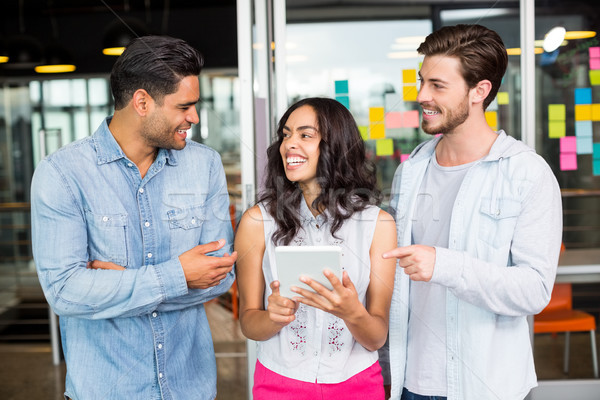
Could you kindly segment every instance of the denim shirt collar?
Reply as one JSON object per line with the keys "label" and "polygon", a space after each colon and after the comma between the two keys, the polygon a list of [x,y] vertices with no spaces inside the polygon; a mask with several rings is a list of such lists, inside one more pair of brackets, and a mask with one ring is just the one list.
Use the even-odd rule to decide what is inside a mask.
{"label": "denim shirt collar", "polygon": [[[98,165],[113,162],[127,157],[117,142],[109,128],[112,117],[107,117],[98,128],[92,137],[94,148],[96,149]],[[156,161],[174,166],[177,166],[177,155],[176,151],[169,149],[159,148]]]}

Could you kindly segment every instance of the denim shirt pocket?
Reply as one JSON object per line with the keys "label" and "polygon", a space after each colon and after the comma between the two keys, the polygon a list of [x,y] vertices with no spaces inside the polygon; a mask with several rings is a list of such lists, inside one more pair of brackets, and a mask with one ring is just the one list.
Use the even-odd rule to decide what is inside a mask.
{"label": "denim shirt pocket", "polygon": [[188,207],[171,209],[167,210],[167,215],[171,240],[171,250],[175,252],[181,252],[186,251],[199,244],[202,230],[201,228],[206,217],[206,207],[202,205],[197,205]]}
{"label": "denim shirt pocket", "polygon": [[505,198],[497,198],[495,204],[490,206],[491,198],[483,198],[480,209],[480,218],[479,239],[496,249],[509,248],[512,238],[517,219],[521,212],[521,203],[515,199]]}
{"label": "denim shirt pocket", "polygon": [[124,267],[128,266],[127,223],[127,214],[98,214],[86,209],[86,217],[88,221],[88,250],[90,260],[110,261]]}

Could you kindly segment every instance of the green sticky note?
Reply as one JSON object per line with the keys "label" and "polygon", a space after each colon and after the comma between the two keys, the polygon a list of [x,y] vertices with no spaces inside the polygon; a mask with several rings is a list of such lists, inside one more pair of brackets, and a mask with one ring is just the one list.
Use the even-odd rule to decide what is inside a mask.
{"label": "green sticky note", "polygon": [[549,128],[548,132],[549,138],[560,138],[565,136],[566,134],[566,123],[563,121],[550,121],[549,124]]}
{"label": "green sticky note", "polygon": [[394,150],[393,147],[393,139],[380,139],[376,141],[376,155],[379,156],[389,156],[393,155]]}
{"label": "green sticky note", "polygon": [[590,70],[589,73],[590,81],[591,85],[598,86],[596,85],[600,85],[600,70]]}
{"label": "green sticky note", "polygon": [[358,127],[359,131],[363,140],[365,140],[365,141],[369,139],[368,128],[367,126],[361,126],[363,125],[359,126]]}
{"label": "green sticky note", "polygon": [[548,117],[549,121],[565,121],[566,117],[566,108],[564,104],[550,104],[548,107]]}

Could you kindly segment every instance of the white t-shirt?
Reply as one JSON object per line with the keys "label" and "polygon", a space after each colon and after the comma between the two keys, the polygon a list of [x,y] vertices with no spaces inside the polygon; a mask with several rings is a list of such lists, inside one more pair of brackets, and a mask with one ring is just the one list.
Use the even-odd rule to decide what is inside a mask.
{"label": "white t-shirt", "polygon": [[[265,341],[258,342],[258,360],[268,369],[286,377],[307,382],[328,383],[340,383],[371,366],[378,358],[377,352],[371,352],[355,341],[343,320],[323,311],[301,304],[296,314],[296,319],[271,338]],[[300,208],[301,230],[289,245],[305,246],[334,245],[342,247],[342,267],[348,274],[356,288],[359,300],[364,304],[370,280],[370,258],[369,253],[380,208],[374,206],[370,206],[345,221],[334,237],[330,234],[331,220],[325,223],[322,215],[314,217],[303,200]],[[276,227],[275,222],[267,212],[263,204],[259,204],[264,221],[265,245],[262,267],[265,280],[265,308],[271,291],[269,285],[277,276],[274,252],[275,246],[271,239]]]}
{"label": "white t-shirt", "polygon": [[[410,296],[407,361],[404,386],[413,393],[425,396],[440,396],[445,397],[447,393],[446,368],[446,287],[428,282],[410,281]],[[464,177],[468,170],[474,163],[451,167],[443,167],[438,164],[434,153],[430,161],[418,194],[412,225],[412,243],[448,248],[449,232],[454,202]]]}

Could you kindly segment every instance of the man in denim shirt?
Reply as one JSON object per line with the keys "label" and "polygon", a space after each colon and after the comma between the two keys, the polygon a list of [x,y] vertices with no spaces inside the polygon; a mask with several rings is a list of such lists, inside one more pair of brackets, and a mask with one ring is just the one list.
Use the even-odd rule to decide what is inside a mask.
{"label": "man in denim shirt", "polygon": [[456,25],[442,28],[428,36],[417,50],[425,56],[419,74],[421,84],[417,100],[423,110],[422,128],[426,133],[439,136],[417,147],[395,173],[390,204],[397,221],[399,247],[383,255],[397,258],[399,265],[391,307],[389,338],[392,398],[406,400],[437,399],[460,400],[499,399],[522,400],[536,383],[527,316],[541,311],[549,301],[555,277],[562,234],[562,212],[560,190],[552,171],[543,159],[523,143],[487,125],[484,111],[496,95],[507,66],[506,48],[497,33],[479,25]]}
{"label": "man in denim shirt", "polygon": [[115,115],[106,119],[92,136],[68,145],[43,160],[35,170],[31,191],[33,251],[40,281],[49,304],[59,316],[67,372],[65,397],[78,400],[109,399],[211,399],[216,397],[216,367],[211,335],[203,304],[227,291],[234,279],[233,265],[238,255],[231,253],[232,231],[229,215],[226,180],[219,155],[212,149],[186,139],[187,132],[199,119],[194,105],[199,101],[199,75],[202,64],[202,56],[184,41],[167,37],[149,36],[135,39],[117,60],[111,74],[111,87],[115,101]]}

